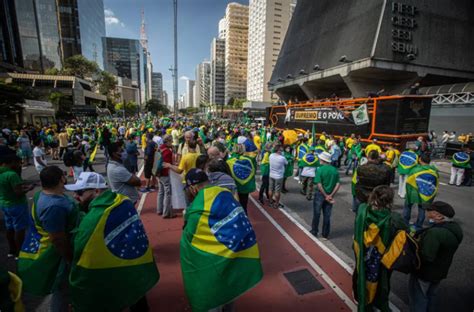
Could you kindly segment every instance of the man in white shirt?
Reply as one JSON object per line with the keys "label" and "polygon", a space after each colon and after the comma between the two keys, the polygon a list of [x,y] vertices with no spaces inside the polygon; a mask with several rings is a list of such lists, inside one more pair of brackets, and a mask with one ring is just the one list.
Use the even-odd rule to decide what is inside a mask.
{"label": "man in white shirt", "polygon": [[163,143],[162,137],[160,136],[158,130],[153,137],[152,139],[157,145],[159,149],[160,147]]}
{"label": "man in white shirt", "polygon": [[274,202],[270,204],[273,208],[278,209],[280,205],[280,194],[282,189],[285,167],[288,163],[285,157],[281,155],[282,151],[282,146],[278,143],[274,148],[274,152],[269,156],[270,176],[269,191],[270,199],[271,203],[274,198]]}
{"label": "man in white shirt", "polygon": [[449,136],[448,132],[446,131],[444,131],[442,136],[441,141],[442,144],[446,144],[448,142]]}
{"label": "man in white shirt", "polygon": [[45,168],[47,167],[47,162],[45,158],[45,153],[42,148],[43,144],[43,142],[39,139],[37,139],[34,143],[35,146],[33,150],[33,154],[34,164],[38,174]]}

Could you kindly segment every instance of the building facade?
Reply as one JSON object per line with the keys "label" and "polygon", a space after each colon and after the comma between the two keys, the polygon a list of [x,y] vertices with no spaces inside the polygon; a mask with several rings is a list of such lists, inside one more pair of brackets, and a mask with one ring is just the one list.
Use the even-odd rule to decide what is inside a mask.
{"label": "building facade", "polygon": [[187,108],[194,107],[194,92],[193,92],[195,84],[195,81],[193,80],[188,79],[187,81],[186,79],[186,91],[184,99],[184,108]]}
{"label": "building facade", "polygon": [[57,0],[58,6],[59,25],[61,37],[61,51],[63,60],[68,58],[74,55],[81,54],[88,59],[96,62],[102,70],[104,66],[102,38],[106,36],[105,25],[104,7],[103,0]]}
{"label": "building facade", "polygon": [[161,73],[155,72],[153,72],[151,78],[151,83],[152,87],[151,89],[152,93],[151,98],[157,100],[162,104],[163,104],[163,78]]}
{"label": "building facade", "polygon": [[225,39],[214,38],[211,44],[211,51],[210,74],[210,103],[217,105],[225,105]]}
{"label": "building facade", "polygon": [[205,61],[201,63],[196,67],[196,83],[195,81],[196,88],[195,97],[196,101],[194,103],[195,107],[199,107],[202,104],[208,105],[210,102],[210,84],[211,64],[209,61]]}
{"label": "building facade", "polygon": [[[166,90],[163,90],[162,97],[162,104],[166,106],[169,106],[168,94]],[[168,108],[171,110],[171,107]]]}
{"label": "building facade", "polygon": [[227,6],[225,18],[225,81],[225,103],[227,104],[234,99],[243,99],[246,97],[247,75],[248,43],[248,21],[249,7],[238,3],[231,3]]}
{"label": "building facade", "polygon": [[267,84],[270,81],[272,73],[279,55],[280,51],[291,17],[295,0],[250,0],[249,7],[249,28],[248,51],[247,88],[247,99],[251,101],[270,102],[277,99],[268,89]]}
{"label": "building facade", "polygon": [[145,101],[144,93],[145,87],[145,69],[146,67],[143,50],[139,40],[107,37],[104,40],[104,54],[105,70],[118,77],[130,79],[131,83],[131,87],[140,89],[140,99],[139,101],[142,105]]}

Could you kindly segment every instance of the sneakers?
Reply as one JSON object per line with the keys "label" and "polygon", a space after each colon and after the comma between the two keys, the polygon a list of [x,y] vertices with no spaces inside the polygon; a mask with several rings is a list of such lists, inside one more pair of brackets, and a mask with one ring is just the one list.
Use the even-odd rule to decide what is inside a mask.
{"label": "sneakers", "polygon": [[311,201],[313,199],[312,196],[308,196],[305,198],[309,201]]}
{"label": "sneakers", "polygon": [[301,190],[300,193],[301,194],[305,196],[307,195],[305,191]]}

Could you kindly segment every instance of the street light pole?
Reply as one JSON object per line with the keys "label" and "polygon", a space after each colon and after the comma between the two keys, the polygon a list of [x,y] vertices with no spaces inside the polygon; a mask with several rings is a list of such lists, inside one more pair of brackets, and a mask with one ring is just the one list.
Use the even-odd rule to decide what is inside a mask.
{"label": "street light pole", "polygon": [[173,0],[174,10],[174,65],[172,69],[173,81],[173,86],[174,108],[174,112],[176,116],[178,113],[178,36],[177,29],[178,7],[178,0]]}

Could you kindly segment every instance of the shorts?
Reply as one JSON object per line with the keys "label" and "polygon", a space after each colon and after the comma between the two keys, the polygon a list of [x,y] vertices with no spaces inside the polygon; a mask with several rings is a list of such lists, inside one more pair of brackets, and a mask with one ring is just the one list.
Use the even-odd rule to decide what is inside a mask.
{"label": "shorts", "polygon": [[28,203],[19,204],[9,207],[1,207],[4,214],[5,225],[7,230],[13,230],[18,231],[26,229],[29,225],[29,218]]}
{"label": "shorts", "polygon": [[283,178],[277,179],[271,178],[270,176],[270,180],[269,189],[271,192],[277,192],[277,193],[281,192],[283,184]]}
{"label": "shorts", "polygon": [[153,173],[152,174],[153,165],[153,161],[145,161],[144,170],[144,175],[146,179],[150,179],[152,177]]}

